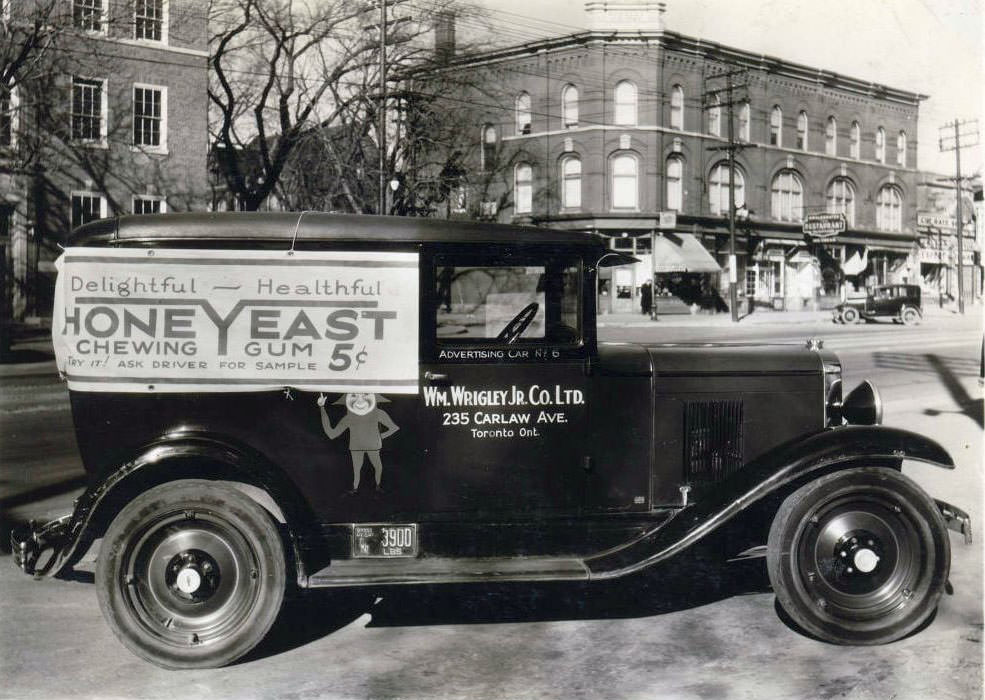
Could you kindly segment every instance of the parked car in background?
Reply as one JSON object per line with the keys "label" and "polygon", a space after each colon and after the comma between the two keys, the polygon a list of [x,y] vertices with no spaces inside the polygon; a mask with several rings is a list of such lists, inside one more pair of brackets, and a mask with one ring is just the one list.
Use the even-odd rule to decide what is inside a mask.
{"label": "parked car in background", "polygon": [[833,312],[833,320],[837,323],[855,324],[865,320],[889,319],[909,326],[918,323],[922,317],[921,294],[919,285],[893,284],[873,287],[864,299],[846,301],[835,308]]}

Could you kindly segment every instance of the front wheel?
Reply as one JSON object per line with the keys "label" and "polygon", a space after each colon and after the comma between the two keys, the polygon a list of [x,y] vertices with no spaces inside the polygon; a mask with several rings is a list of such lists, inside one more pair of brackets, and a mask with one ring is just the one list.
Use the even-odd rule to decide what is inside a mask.
{"label": "front wheel", "polygon": [[920,318],[919,312],[914,307],[905,307],[900,314],[900,319],[904,325],[913,325],[919,322]]}
{"label": "front wheel", "polygon": [[276,524],[263,508],[233,487],[205,480],[183,480],[160,485],[138,496],[117,515],[105,534],[97,565],[96,578],[100,608],[116,635],[134,654],[165,668],[205,668],[226,665],[249,651],[264,637],[278,615],[286,585],[285,551]]}
{"label": "front wheel", "polygon": [[839,644],[870,645],[886,643],[902,638],[922,625],[934,612],[948,576],[950,553],[946,527],[934,501],[912,481],[891,468],[858,468],[823,476],[800,488],[785,500],[775,517],[769,533],[767,560],[769,576],[780,605],[803,629],[821,639]]}
{"label": "front wheel", "polygon": [[854,324],[859,322],[860,315],[857,309],[849,307],[842,311],[841,316],[843,323],[848,324]]}

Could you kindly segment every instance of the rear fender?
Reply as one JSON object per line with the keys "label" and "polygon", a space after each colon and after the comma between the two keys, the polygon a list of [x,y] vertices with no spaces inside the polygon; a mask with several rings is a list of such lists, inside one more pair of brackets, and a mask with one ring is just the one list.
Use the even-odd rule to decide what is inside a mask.
{"label": "rear fender", "polygon": [[245,485],[244,492],[270,511],[275,519],[283,520],[290,538],[300,585],[304,585],[304,571],[299,533],[313,531],[314,518],[300,493],[284,474],[264,457],[249,448],[211,435],[183,433],[179,435],[170,434],[145,447],[131,460],[115,470],[103,474],[97,482],[91,484],[76,502],[73,513],[62,524],[60,542],[49,542],[55,551],[43,568],[31,573],[54,576],[78,561],[95,539],[99,537],[119,510],[137,494],[155,485],[184,478],[214,478]]}
{"label": "rear fender", "polygon": [[945,469],[954,469],[953,460],[942,447],[932,440],[912,432],[881,426],[849,426],[828,429],[804,439],[783,445],[748,464],[730,479],[707,491],[700,499],[685,507],[663,525],[653,528],[634,540],[587,559],[586,563],[593,579],[615,578],[636,572],[674,556],[771,495],[784,496],[807,480],[823,474],[859,466],[885,466],[899,469],[901,461],[906,459],[930,463]]}

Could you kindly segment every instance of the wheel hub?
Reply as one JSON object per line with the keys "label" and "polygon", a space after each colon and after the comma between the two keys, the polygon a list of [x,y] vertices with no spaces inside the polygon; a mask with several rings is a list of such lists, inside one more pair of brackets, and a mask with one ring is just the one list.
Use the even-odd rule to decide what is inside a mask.
{"label": "wheel hub", "polygon": [[206,600],[214,594],[219,587],[220,581],[220,575],[218,564],[210,555],[203,551],[192,549],[181,551],[172,557],[165,571],[165,583],[172,594],[184,601],[198,602]]}
{"label": "wheel hub", "polygon": [[841,571],[846,575],[870,574],[875,571],[883,557],[882,552],[884,548],[876,535],[866,531],[853,531],[841,537],[835,547],[835,561],[839,561]]}

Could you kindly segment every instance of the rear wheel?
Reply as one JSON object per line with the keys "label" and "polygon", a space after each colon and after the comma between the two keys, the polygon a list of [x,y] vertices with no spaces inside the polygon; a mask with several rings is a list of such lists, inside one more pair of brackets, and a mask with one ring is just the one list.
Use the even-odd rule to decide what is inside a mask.
{"label": "rear wheel", "polygon": [[904,307],[900,314],[900,318],[903,324],[908,325],[913,325],[919,322],[920,318],[919,312],[913,307]]}
{"label": "rear wheel", "polygon": [[182,480],[157,486],[138,496],[119,513],[105,533],[96,571],[100,606],[113,631],[134,654],[165,668],[200,668],[226,665],[251,650],[265,635],[278,615],[286,585],[285,553],[276,524],[262,507],[234,488],[205,480]]}
{"label": "rear wheel", "polygon": [[946,528],[934,501],[907,477],[889,468],[860,468],[828,475],[803,486],[784,501],[773,521],[769,537],[767,562],[770,579],[782,608],[805,630],[824,640],[840,644],[871,645],[891,642],[913,632],[934,613],[949,572],[950,551]]}
{"label": "rear wheel", "polygon": [[843,310],[841,314],[841,318],[844,323],[849,324],[853,324],[858,322],[860,317],[858,310],[850,307]]}

